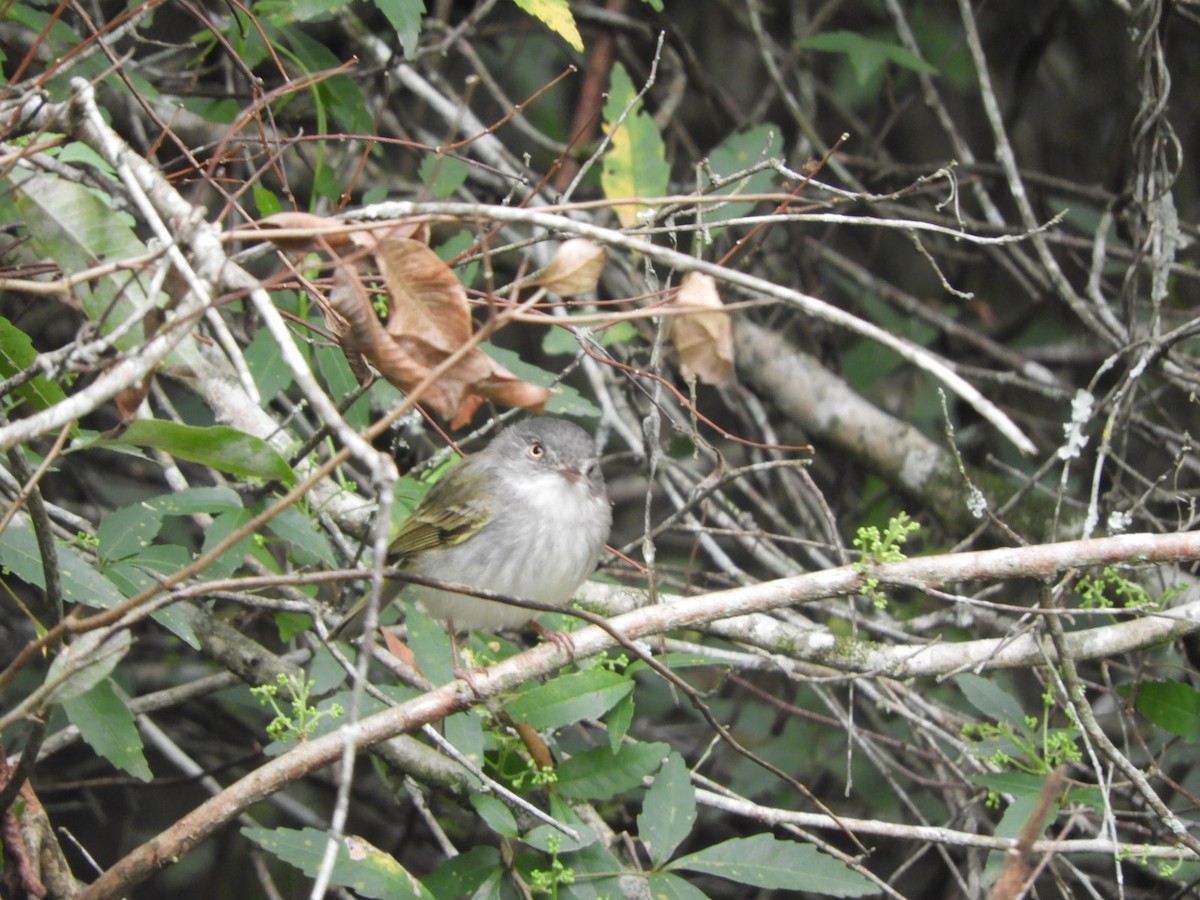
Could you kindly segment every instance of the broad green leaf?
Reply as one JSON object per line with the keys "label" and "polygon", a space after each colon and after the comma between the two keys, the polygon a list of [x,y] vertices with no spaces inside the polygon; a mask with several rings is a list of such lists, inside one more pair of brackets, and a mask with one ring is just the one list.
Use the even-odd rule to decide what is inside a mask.
{"label": "broad green leaf", "polygon": [[[666,193],[669,181],[670,170],[665,158],[665,147],[655,124],[644,110],[626,70],[619,62],[613,68],[608,99],[603,110],[603,127],[611,136],[611,147],[604,157],[601,175],[601,185],[606,197],[611,200],[640,197],[656,197]],[[627,204],[614,207],[622,225],[628,228],[639,224],[640,215],[650,208],[643,204]],[[616,124],[627,108],[628,114],[620,125]]]}
{"label": "broad green leaf", "polygon": [[855,32],[845,31],[830,31],[814,35],[799,42],[799,46],[808,49],[842,54],[846,56],[860,86],[864,86],[889,62],[913,71],[928,74],[937,74],[937,69],[919,56],[896,44],[868,38]]}
{"label": "broad green leaf", "polygon": [[148,546],[158,534],[162,524],[162,513],[151,506],[136,503],[116,510],[102,518],[97,529],[98,544],[97,551],[101,561],[110,562],[134,555]]}
{"label": "broad green leaf", "polygon": [[336,567],[336,557],[331,544],[326,537],[305,514],[295,507],[289,507],[273,518],[267,526],[270,531],[289,545],[291,558],[300,565],[312,565],[323,564],[330,568]]}
{"label": "broad green leaf", "polygon": [[687,767],[679,753],[672,752],[659,770],[650,789],[646,792],[638,819],[638,835],[655,866],[661,866],[667,861],[691,831],[696,819],[696,798]]}
{"label": "broad green leaf", "polygon": [[260,328],[244,352],[246,363],[264,401],[270,401],[280,392],[290,387],[293,381],[292,372],[282,359],[279,347],[274,337],[267,328]]}
{"label": "broad green leaf", "polygon": [[434,685],[447,683],[456,677],[453,653],[450,639],[445,629],[414,603],[406,600],[404,607],[406,611],[405,620],[407,627],[408,645],[413,652],[420,669]]}
{"label": "broad green leaf", "polygon": [[[569,329],[551,327],[544,333],[541,350],[548,355],[574,355],[580,353],[580,339]],[[601,346],[625,345],[640,341],[640,334],[631,321],[617,321],[611,325],[593,333],[593,337],[597,338]]]}
{"label": "broad green leaf", "polygon": [[[4,317],[0,317],[0,379],[6,379],[31,367],[39,355],[27,334]],[[64,399],[66,395],[61,386],[41,373],[15,389],[14,393],[35,409],[42,410]]]}
{"label": "broad green leaf", "polygon": [[273,618],[280,635],[280,640],[285,643],[289,642],[298,635],[308,631],[313,625],[312,617],[304,613],[280,611],[273,614]]}
{"label": "broad green leaf", "polygon": [[373,0],[374,4],[385,16],[396,33],[401,45],[404,55],[408,59],[412,59],[417,48],[422,19],[427,10],[423,0]]}
{"label": "broad green leaf", "polygon": [[[35,174],[17,164],[7,174],[15,189],[13,201],[31,239],[32,251],[38,258],[52,261],[67,275],[92,267],[99,262],[115,262],[145,255],[146,248],[133,231],[127,215],[116,212],[105,195],[65,179],[42,173]],[[76,286],[74,290],[87,316],[100,324],[106,333],[129,319],[142,317],[151,303],[144,292],[147,277],[135,271],[119,271]],[[195,368],[202,366],[193,338],[185,337],[168,355],[167,364]],[[117,341],[118,348],[129,350],[140,346],[144,339],[141,327],[135,326]]]}
{"label": "broad green leaf", "polygon": [[446,200],[465,183],[467,176],[467,166],[461,159],[448,155],[428,154],[422,160],[419,170],[419,179],[425,190],[430,192],[439,200]]}
{"label": "broad green leaf", "polygon": [[116,438],[105,438],[96,442],[94,446],[141,446],[154,448],[183,460],[209,466],[238,477],[276,480],[288,485],[296,483],[296,475],[290,464],[266,441],[229,427],[220,425],[201,427],[160,420],[142,420],[135,421]]}
{"label": "broad green leaf", "polygon": [[[994,831],[994,837],[1014,839],[1018,837],[1035,811],[1039,803],[1038,794],[1018,796],[1006,809]],[[1007,859],[1005,851],[990,851],[985,864],[983,878],[984,884],[991,884],[998,877]]]}
{"label": "broad green leaf", "polygon": [[583,820],[580,816],[563,797],[551,793],[550,802],[550,815],[557,821],[574,830],[579,835],[578,840],[565,835],[555,827],[548,825],[539,825],[529,830],[523,837],[524,842],[544,852],[551,852],[555,846],[559,852],[574,852],[597,842],[599,838],[594,828]]}
{"label": "broad green leaf", "polygon": [[[464,228],[437,246],[435,252],[439,258],[448,263],[477,244],[477,236],[471,231]],[[474,284],[481,267],[478,260],[456,268],[456,273],[464,287],[469,288]],[[390,384],[384,380],[383,384]]]}
{"label": "broad green leaf", "polygon": [[65,701],[63,707],[69,720],[77,727],[83,740],[98,754],[119,769],[144,782],[150,782],[153,776],[143,752],[143,744],[132,713],[116,692],[108,678],[97,683],[92,689],[78,697]]}
{"label": "broad green leaf", "polygon": [[592,840],[576,851],[562,854],[562,862],[575,873],[575,882],[560,890],[559,896],[567,900],[607,900],[634,895],[627,894],[622,890],[621,877],[627,870],[608,847],[601,840]]}
{"label": "broad green leaf", "polygon": [[507,349],[484,343],[480,347],[486,354],[507,368],[523,380],[534,384],[552,389],[554,393],[546,403],[546,413],[555,415],[584,418],[598,418],[601,414],[601,410],[571,386],[563,383],[554,384],[556,375],[523,361],[517,354]]}
{"label": "broad green leaf", "polygon": [[[123,602],[125,598],[115,585],[97,571],[94,564],[70,546],[59,543],[56,548],[63,587],[64,599],[69,602],[78,603],[93,607],[110,608]],[[0,536],[0,565],[9,570],[28,583],[44,590],[45,586],[43,563],[34,533],[28,525],[13,523]]]}
{"label": "broad green leaf", "polygon": [[[275,193],[256,181],[252,187],[253,195],[259,218],[265,218],[283,211],[283,204]],[[259,331],[266,331],[265,328]]]}
{"label": "broad green leaf", "polygon": [[[729,177],[766,159],[781,154],[782,139],[780,129],[773,125],[765,124],[731,135],[709,153],[709,163],[713,173],[719,177]],[[771,191],[775,174],[774,170],[766,169],[755,173],[740,181],[714,192],[712,196],[731,196],[741,194],[763,193]],[[717,222],[748,215],[754,207],[753,202],[732,202],[718,208],[705,205],[700,208],[703,219],[708,222]]]}
{"label": "broad green leaf", "polygon": [[652,873],[647,879],[649,895],[657,900],[708,900],[708,896],[674,873],[668,872]]}
{"label": "broad green leaf", "polygon": [[[326,115],[332,116],[340,127],[353,134],[370,134],[374,127],[370,104],[355,81],[345,74],[334,74],[319,80],[310,87],[310,93],[317,105],[319,119],[323,120]],[[329,48],[300,29],[289,27],[275,32],[276,37],[291,47],[298,62],[309,74],[326,73],[341,66],[344,60],[335,55]],[[319,133],[327,133],[327,128],[319,124]],[[335,201],[340,190],[340,186],[335,192]]]}
{"label": "broad green leaf", "polygon": [[87,631],[62,648],[52,661],[46,677],[47,684],[62,681],[53,687],[50,697],[53,702],[62,702],[84,695],[109,676],[130,648],[132,639],[128,630],[122,630],[109,634],[103,630]]}
{"label": "broad green leaf", "polygon": [[[125,597],[130,598],[161,582],[163,578],[173,574],[191,562],[192,554],[185,547],[169,544],[151,544],[139,552],[107,566],[105,570],[106,577],[119,588]],[[152,618],[187,643],[194,649],[199,650],[201,645],[195,634],[185,607],[178,603],[158,609],[152,614]]]}
{"label": "broad green leaf", "polygon": [[[321,346],[316,348],[314,356],[318,368],[327,386],[329,395],[340,404],[359,389],[359,384],[353,373],[344,353],[340,347]],[[361,430],[369,424],[370,409],[364,394],[359,396],[344,414],[347,421],[353,428]]]}
{"label": "broad green leaf", "polygon": [[517,821],[511,810],[493,794],[472,793],[469,798],[471,805],[492,831],[499,835],[512,838],[518,837],[519,831]]}
{"label": "broad green leaf", "polygon": [[476,846],[444,862],[435,872],[424,879],[425,888],[435,897],[471,897],[490,878],[503,869],[498,850],[494,847]]}
{"label": "broad green leaf", "polygon": [[[254,515],[248,510],[241,509],[222,513],[215,517],[211,525],[205,532],[201,550],[202,555],[207,553],[230,535],[243,527]],[[243,558],[250,552],[253,535],[245,535],[208,566],[204,576],[209,579],[221,579],[230,577],[243,563]]]}
{"label": "broad green leaf", "polygon": [[482,720],[473,709],[447,717],[443,723],[446,739],[461,753],[480,767],[484,765],[485,737]]}
{"label": "broad green leaf", "polygon": [[164,516],[187,516],[204,513],[213,514],[241,508],[243,504],[240,496],[230,488],[222,486],[188,488],[168,494],[163,494],[145,501],[145,505],[157,510]]}
{"label": "broad green leaf", "polygon": [[1023,710],[1017,700],[1008,692],[991,680],[969,673],[958,675],[955,681],[965,697],[977,710],[994,721],[1023,728],[1025,718]]}
{"label": "broad green leaf", "polygon": [[[635,710],[635,705],[632,692],[623,698],[615,705],[606,718],[607,729],[610,751],[617,753],[632,723]],[[627,671],[626,675],[632,674]]]}
{"label": "broad green leaf", "polygon": [[732,839],[678,859],[669,865],[670,870],[684,869],[709,874],[742,884],[765,888],[800,890],[809,893],[843,897],[855,897],[877,894],[879,890],[872,882],[839,861],[821,853],[814,846],[776,839],[768,833],[751,837]]}
{"label": "broad green leaf", "polygon": [[995,792],[1009,794],[1017,797],[1028,796],[1039,796],[1045,783],[1045,776],[1022,772],[989,772],[970,775],[967,780]]}
{"label": "broad green leaf", "polygon": [[602,669],[588,669],[561,676],[523,692],[505,708],[515,721],[527,723],[538,730],[555,729],[586,719],[599,718],[633,690],[634,684],[630,677]]}
{"label": "broad green leaf", "polygon": [[643,778],[657,769],[670,750],[669,745],[662,743],[624,744],[616,755],[606,746],[596,747],[576,754],[560,764],[558,786],[562,796],[577,799],[607,800],[619,793],[639,787]]}
{"label": "broad green leaf", "polygon": [[521,9],[539,19],[548,27],[560,36],[575,50],[582,53],[585,48],[573,16],[566,0],[513,0]]}
{"label": "broad green leaf", "polygon": [[1183,682],[1148,682],[1138,686],[1134,708],[1152,722],[1172,734],[1182,737],[1189,743],[1200,742],[1200,692]]}
{"label": "broad green leaf", "polygon": [[[391,856],[358,837],[346,836],[340,840],[331,880],[332,884],[353,889],[358,895],[383,900],[404,900],[408,898],[432,899],[432,895]],[[280,859],[300,869],[311,878],[317,874],[324,854],[327,837],[325,832],[311,828],[297,829],[244,827],[240,833]]]}

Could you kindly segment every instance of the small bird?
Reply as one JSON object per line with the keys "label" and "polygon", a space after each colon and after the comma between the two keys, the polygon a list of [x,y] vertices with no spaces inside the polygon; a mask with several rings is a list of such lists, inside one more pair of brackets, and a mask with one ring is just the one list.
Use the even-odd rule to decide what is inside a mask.
{"label": "small bird", "polygon": [[[591,435],[575,424],[558,418],[537,418],[522,421],[500,432],[485,449],[453,465],[434,486],[403,525],[389,547],[387,563],[426,577],[565,608],[576,590],[594,570],[610,531],[612,512]],[[430,615],[458,628],[493,631],[520,626],[534,617],[528,609],[414,584],[412,593]],[[333,636],[360,631],[363,600],[334,629]],[[393,581],[385,584],[381,603],[391,602],[404,585]]]}

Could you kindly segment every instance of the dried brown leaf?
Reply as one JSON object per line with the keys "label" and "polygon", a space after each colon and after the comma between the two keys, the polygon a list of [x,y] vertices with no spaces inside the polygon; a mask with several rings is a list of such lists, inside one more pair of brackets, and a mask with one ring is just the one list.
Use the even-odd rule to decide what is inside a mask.
{"label": "dried brown leaf", "polygon": [[681,371],[687,379],[694,377],[707,384],[720,384],[732,377],[734,369],[734,356],[730,315],[725,312],[713,277],[700,272],[690,272],[683,279],[676,295],[664,308],[669,309],[697,309],[695,313],[671,316],[669,337],[679,357]]}
{"label": "dried brown leaf", "polygon": [[573,238],[560,245],[552,261],[543,274],[534,284],[543,285],[547,290],[565,298],[572,297],[595,290],[607,256],[607,248],[585,238]]}
{"label": "dried brown leaf", "polygon": [[[421,242],[387,233],[376,241],[373,255],[381,271],[388,294],[388,314],[386,327],[378,318],[358,268],[343,260],[336,265],[329,301],[334,311],[346,320],[341,339],[347,355],[360,354],[397,388],[408,393],[428,378],[432,371],[471,339],[473,328],[465,291],[448,266]],[[478,349],[471,349],[422,392],[421,401],[456,428],[466,425],[486,397],[500,403],[539,410],[551,394],[542,388],[523,382]]]}
{"label": "dried brown leaf", "polygon": [[[304,253],[330,249],[337,250],[351,245],[350,233],[329,230],[343,227],[345,223],[326,217],[299,211],[285,211],[268,216],[256,223],[266,230],[264,236],[282,250],[293,253]],[[272,235],[272,230],[289,231],[298,231],[303,230],[314,231],[313,235],[304,237]]]}

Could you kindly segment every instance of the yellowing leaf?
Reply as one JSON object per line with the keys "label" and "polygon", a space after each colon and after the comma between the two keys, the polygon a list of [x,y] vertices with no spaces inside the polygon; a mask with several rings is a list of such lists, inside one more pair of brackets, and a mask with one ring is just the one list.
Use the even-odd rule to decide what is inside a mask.
{"label": "yellowing leaf", "polygon": [[[669,167],[666,162],[663,141],[652,119],[644,110],[631,81],[623,66],[617,62],[613,69],[608,99],[603,110],[604,129],[612,135],[611,148],[604,158],[601,175],[601,185],[606,197],[611,200],[624,198],[661,196],[666,193],[669,180]],[[650,209],[646,204],[631,204],[614,207],[622,226],[631,227],[638,224],[640,214]],[[628,113],[620,125],[616,124],[628,108]]]}
{"label": "yellowing leaf", "polygon": [[541,20],[545,25],[558,34],[578,52],[583,52],[584,44],[566,0],[513,0],[521,9]]}

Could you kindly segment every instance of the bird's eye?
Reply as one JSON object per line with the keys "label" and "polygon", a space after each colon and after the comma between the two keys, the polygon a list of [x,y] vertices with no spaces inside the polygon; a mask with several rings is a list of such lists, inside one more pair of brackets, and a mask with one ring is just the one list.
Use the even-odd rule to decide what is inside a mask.
{"label": "bird's eye", "polygon": [[546,451],[544,445],[539,441],[532,441],[528,448],[528,454],[533,459],[540,459],[544,456]]}

